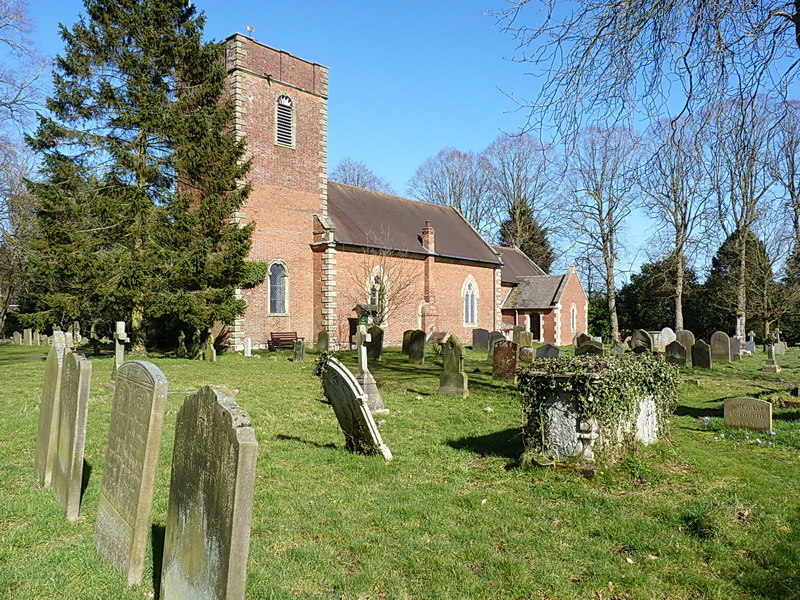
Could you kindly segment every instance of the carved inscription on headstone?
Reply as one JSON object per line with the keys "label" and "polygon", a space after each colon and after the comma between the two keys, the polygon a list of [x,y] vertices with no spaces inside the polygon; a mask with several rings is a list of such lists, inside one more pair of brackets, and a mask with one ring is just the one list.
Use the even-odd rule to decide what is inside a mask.
{"label": "carved inscription on headstone", "polygon": [[724,426],[728,429],[747,429],[757,431],[764,431],[768,432],[772,430],[772,404],[767,401],[750,398],[732,398],[724,401]]}
{"label": "carved inscription on headstone", "polygon": [[51,485],[53,463],[57,441],[60,393],[62,378],[62,368],[65,349],[64,345],[54,343],[49,352],[45,364],[45,372],[38,427],[34,457],[35,471],[39,478],[40,484],[47,488]]}
{"label": "carved inscription on headstone", "polygon": [[125,575],[129,586],[141,583],[153,501],[154,483],[157,467],[168,387],[168,382],[162,372],[152,364],[144,361],[127,361],[120,366],[116,374],[116,383],[109,427],[109,438],[103,470],[103,477],[95,533],[96,551],[107,561]]}
{"label": "carved inscription on headstone", "polygon": [[208,385],[186,398],[177,416],[164,547],[160,598],[164,600],[243,600],[245,596],[247,558],[248,554],[257,456],[257,441],[247,413],[222,391]]}

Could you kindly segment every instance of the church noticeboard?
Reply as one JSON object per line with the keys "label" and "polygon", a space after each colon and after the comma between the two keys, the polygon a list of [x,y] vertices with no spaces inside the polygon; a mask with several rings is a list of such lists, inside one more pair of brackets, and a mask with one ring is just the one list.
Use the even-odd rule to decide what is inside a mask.
{"label": "church noticeboard", "polygon": [[725,401],[724,406],[724,427],[730,429],[745,429],[757,431],[772,431],[772,403],[752,398],[733,398]]}

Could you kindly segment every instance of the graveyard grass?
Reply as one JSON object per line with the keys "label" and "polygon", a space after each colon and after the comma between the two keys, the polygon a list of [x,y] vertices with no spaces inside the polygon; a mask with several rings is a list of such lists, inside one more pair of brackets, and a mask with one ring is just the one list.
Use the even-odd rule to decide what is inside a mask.
{"label": "graveyard grass", "polygon": [[[315,353],[308,350],[305,363],[290,362],[291,352],[265,353],[261,360],[224,353],[216,364],[165,357],[149,357],[171,381],[156,487],[151,547],[144,585],[127,589],[123,577],[96,557],[93,538],[112,395],[105,387],[111,373],[112,356],[94,358],[85,456],[89,468],[79,522],[68,523],[53,493],[40,489],[33,471],[33,455],[46,349],[0,345],[3,418],[0,425],[2,499],[0,509],[0,598],[157,599],[176,413],[186,393],[207,384],[224,384],[238,391],[238,402],[249,412],[259,444],[247,588],[247,598],[400,599],[526,598],[567,599],[800,598],[800,408],[777,408],[774,413],[774,434],[724,431],[721,401],[738,395],[789,400],[788,385],[800,383],[800,351],[792,348],[779,361],[785,369],[778,375],[762,372],[763,353],[707,371],[684,371],[701,385],[682,385],[669,441],[637,450],[634,456],[590,479],[571,468],[519,468],[521,410],[514,387],[494,380],[484,352],[467,350],[470,398],[437,396],[441,357],[428,356],[424,365],[410,365],[397,349],[388,349],[373,371],[390,414],[379,427],[395,458],[392,462],[346,453],[343,436],[313,374]],[[354,352],[338,353],[353,370]]]}

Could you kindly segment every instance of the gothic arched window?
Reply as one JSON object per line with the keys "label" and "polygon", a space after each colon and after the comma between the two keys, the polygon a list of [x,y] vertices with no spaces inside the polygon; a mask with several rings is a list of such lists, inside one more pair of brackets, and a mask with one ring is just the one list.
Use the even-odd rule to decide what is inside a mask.
{"label": "gothic arched window", "polygon": [[464,304],[464,325],[477,325],[477,287],[476,283],[472,277],[469,277],[462,288],[462,293]]}
{"label": "gothic arched window", "polygon": [[269,312],[273,314],[284,314],[288,312],[287,307],[287,296],[288,278],[286,268],[282,263],[273,263],[270,268],[269,273]]}

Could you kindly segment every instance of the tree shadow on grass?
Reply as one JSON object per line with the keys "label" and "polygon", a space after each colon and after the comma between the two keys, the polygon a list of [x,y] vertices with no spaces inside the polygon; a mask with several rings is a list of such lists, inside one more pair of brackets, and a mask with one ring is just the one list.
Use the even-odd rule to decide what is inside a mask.
{"label": "tree shadow on grass", "polygon": [[160,596],[160,586],[162,574],[162,568],[165,537],[165,528],[163,525],[153,524],[151,527],[151,546],[153,562],[153,571],[152,582],[154,593],[154,599],[159,600]]}
{"label": "tree shadow on grass", "polygon": [[286,441],[293,441],[298,442],[318,448],[333,449],[339,449],[336,445],[332,443],[325,444],[321,444],[317,442],[302,439],[296,436],[290,436],[279,434],[275,436],[277,440]]}
{"label": "tree shadow on grass", "polygon": [[472,436],[446,441],[447,445],[457,450],[469,450],[481,456],[491,456],[512,459],[518,459],[524,451],[524,447],[521,428],[511,428],[481,436]]}

